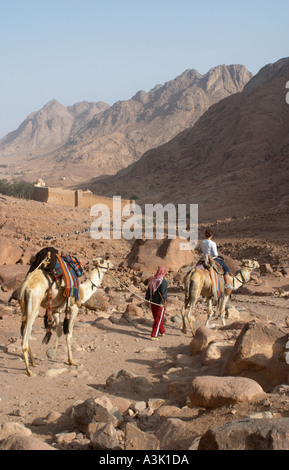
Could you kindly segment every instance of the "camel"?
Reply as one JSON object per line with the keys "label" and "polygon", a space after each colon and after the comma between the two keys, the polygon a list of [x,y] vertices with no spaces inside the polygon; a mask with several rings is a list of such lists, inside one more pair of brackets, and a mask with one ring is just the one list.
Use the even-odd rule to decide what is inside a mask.
{"label": "camel", "polygon": [[[207,298],[208,315],[206,325],[208,327],[213,313],[212,301],[213,297],[212,288],[212,283],[209,270],[205,269],[197,269],[191,276],[191,270],[185,278],[185,302],[181,311],[182,317],[182,332],[186,334],[186,319],[187,319],[193,336],[195,335],[192,316],[193,310],[199,298],[203,296]],[[235,277],[230,276],[230,283],[237,289],[250,280],[252,270],[260,267],[259,264],[256,260],[242,260],[242,265],[241,270],[237,273]],[[217,314],[221,317],[222,323],[225,327],[225,310],[228,299],[232,291],[226,288],[224,294],[217,302]],[[185,312],[190,303],[190,307],[188,313]]]}
{"label": "camel", "polygon": [[65,298],[63,294],[64,290],[64,281],[61,282],[60,286],[46,273],[41,269],[37,269],[28,274],[26,278],[19,288],[18,300],[22,311],[22,348],[26,369],[28,376],[35,376],[29,366],[29,360],[32,367],[36,367],[29,344],[29,340],[34,322],[38,315],[40,307],[47,309],[49,305],[48,294],[50,286],[52,289],[52,314],[57,327],[57,337],[52,350],[56,351],[59,339],[62,333],[60,321],[60,314],[66,311],[69,313],[69,317],[66,334],[66,341],[68,353],[68,364],[77,366],[72,357],[71,344],[72,340],[73,328],[78,312],[80,305],[85,303],[97,290],[101,283],[105,272],[114,267],[110,260],[99,258],[93,259],[94,268],[91,272],[88,279],[79,285],[79,301],[75,301],[74,297]]}

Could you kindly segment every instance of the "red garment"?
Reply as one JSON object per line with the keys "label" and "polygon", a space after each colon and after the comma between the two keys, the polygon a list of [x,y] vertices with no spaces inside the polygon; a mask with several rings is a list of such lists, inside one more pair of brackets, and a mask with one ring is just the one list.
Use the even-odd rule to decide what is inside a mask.
{"label": "red garment", "polygon": [[165,309],[164,306],[160,305],[160,306],[155,305],[151,305],[151,308],[154,319],[154,322],[151,335],[152,337],[156,337],[160,334],[165,334],[165,330],[163,322],[164,320]]}

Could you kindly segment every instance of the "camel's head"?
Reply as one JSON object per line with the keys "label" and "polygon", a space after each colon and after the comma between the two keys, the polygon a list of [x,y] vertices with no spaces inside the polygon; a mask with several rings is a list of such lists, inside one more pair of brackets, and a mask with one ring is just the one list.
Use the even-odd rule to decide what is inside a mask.
{"label": "camel's head", "polygon": [[259,261],[247,259],[243,259],[242,262],[242,266],[246,267],[250,269],[256,269],[260,267],[259,263],[257,262]]}
{"label": "camel's head", "polygon": [[95,267],[102,268],[105,270],[108,270],[113,268],[114,267],[112,262],[107,258],[109,257],[104,258],[98,257],[100,258],[94,258],[93,260],[93,264]]}

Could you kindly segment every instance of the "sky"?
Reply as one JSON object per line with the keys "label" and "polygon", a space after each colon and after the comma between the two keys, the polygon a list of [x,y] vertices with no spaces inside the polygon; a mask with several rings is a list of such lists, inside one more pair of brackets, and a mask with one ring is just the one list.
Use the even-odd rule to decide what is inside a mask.
{"label": "sky", "polygon": [[84,100],[91,102],[103,101],[111,105],[120,100],[128,100],[140,90],[150,91],[156,84],[163,84],[181,74],[188,69],[195,69],[204,75],[212,67],[222,64],[243,64],[255,75],[264,65],[289,56],[289,0],[98,0],[0,0],[0,138],[17,128],[29,114],[40,109],[54,98],[66,107]]}

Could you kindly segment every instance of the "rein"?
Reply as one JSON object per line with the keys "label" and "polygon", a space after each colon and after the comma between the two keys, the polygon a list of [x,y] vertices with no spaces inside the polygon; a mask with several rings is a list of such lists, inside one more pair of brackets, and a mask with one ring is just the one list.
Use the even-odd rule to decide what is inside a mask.
{"label": "rein", "polygon": [[[235,280],[239,281],[242,285],[247,283],[249,281],[246,281],[244,277],[242,272],[240,270],[238,273],[237,271],[235,278],[234,276],[234,280],[237,279]],[[236,276],[241,275],[242,279],[241,280]]]}
{"label": "rein", "polygon": [[[98,265],[95,265],[96,270],[97,269],[99,277],[100,279],[101,271],[102,270],[107,270],[108,272],[109,268]],[[91,289],[96,288],[96,289],[100,286],[98,286],[89,278],[87,279],[90,281],[91,285]]]}
{"label": "rein", "polygon": [[[243,285],[248,283],[249,281],[250,280],[246,281],[245,279],[241,270],[237,272],[235,278],[234,276],[233,280],[235,284],[235,280],[236,280],[242,284]],[[254,267],[250,267],[246,266],[247,269],[252,269],[252,270],[256,269]],[[241,275],[241,280],[236,276]]]}
{"label": "rein", "polygon": [[[154,305],[160,306],[160,304],[155,303],[151,301],[147,300],[132,290],[131,289],[116,278],[114,277],[108,272],[107,274],[115,281],[119,283],[119,284],[130,292],[144,302]],[[108,269],[107,267],[106,269]]]}

